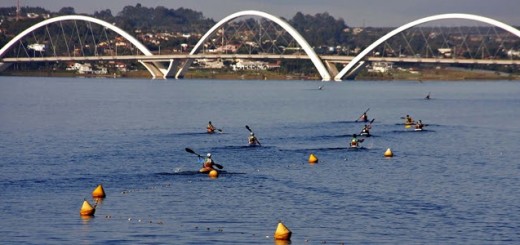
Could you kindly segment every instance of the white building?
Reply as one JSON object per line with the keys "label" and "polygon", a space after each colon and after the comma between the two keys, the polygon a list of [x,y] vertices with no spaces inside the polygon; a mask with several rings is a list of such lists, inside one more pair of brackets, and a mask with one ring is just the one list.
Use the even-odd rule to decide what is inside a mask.
{"label": "white building", "polygon": [[373,62],[371,68],[367,70],[370,72],[373,72],[386,73],[392,70],[393,70],[393,63],[391,62]]}
{"label": "white building", "polygon": [[257,61],[245,61],[241,59],[238,59],[237,63],[236,63],[233,65],[232,66],[233,71],[244,70],[267,70],[269,67],[267,62]]}

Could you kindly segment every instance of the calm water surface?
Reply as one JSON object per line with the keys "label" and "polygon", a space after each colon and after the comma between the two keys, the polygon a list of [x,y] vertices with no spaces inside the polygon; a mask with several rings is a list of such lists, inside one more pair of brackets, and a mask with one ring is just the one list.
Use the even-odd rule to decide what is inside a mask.
{"label": "calm water surface", "polygon": [[[272,237],[279,219],[293,231],[292,244],[379,244],[518,244],[520,240],[520,165],[518,161],[520,129],[520,83],[503,81],[483,82],[359,82],[327,83],[323,90],[318,90],[319,81],[230,81],[196,80],[163,81],[114,79],[0,77],[0,238],[4,244],[274,244]],[[362,143],[363,149],[353,151],[346,148],[350,135],[361,130],[363,124],[353,122],[367,107],[369,118],[375,118],[371,136]],[[202,155],[209,151],[225,170],[216,180],[195,172],[201,167],[195,156],[184,151],[189,146]],[[84,198],[92,202],[91,192],[99,182],[103,184],[108,197],[99,204],[94,218],[82,219],[78,213]],[[425,132],[415,132],[405,129],[400,118],[407,114],[428,124]],[[264,147],[246,148],[248,132],[244,125],[249,125],[255,132]],[[209,120],[224,131],[220,134],[208,135],[203,132]],[[311,152],[319,158],[319,163],[312,165],[306,162]],[[390,147],[396,156],[386,160],[382,154]],[[432,100],[423,99],[430,91]]]}

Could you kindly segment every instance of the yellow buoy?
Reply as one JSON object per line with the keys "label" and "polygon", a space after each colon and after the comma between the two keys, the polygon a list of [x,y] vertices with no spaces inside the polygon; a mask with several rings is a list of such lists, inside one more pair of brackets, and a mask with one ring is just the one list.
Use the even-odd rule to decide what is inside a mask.
{"label": "yellow buoy", "polygon": [[83,216],[93,216],[95,212],[95,207],[94,207],[86,200],[84,200],[83,204],[80,210],[80,215]]}
{"label": "yellow buoy", "polygon": [[274,240],[274,245],[287,245],[291,244],[291,241],[285,240]]}
{"label": "yellow buoy", "polygon": [[290,240],[292,233],[282,222],[279,222],[276,230],[274,234],[274,238],[277,240]]}
{"label": "yellow buoy", "polygon": [[93,198],[105,198],[106,196],[106,195],[103,188],[101,184],[99,184],[94,190],[92,193]]}
{"label": "yellow buoy", "polygon": [[386,157],[393,157],[393,153],[389,147],[385,152],[384,155]]}
{"label": "yellow buoy", "polygon": [[308,160],[309,163],[316,163],[318,162],[318,158],[313,154],[311,153]]}
{"label": "yellow buoy", "polygon": [[213,178],[217,178],[219,174],[217,170],[211,170],[208,174],[209,177]]}

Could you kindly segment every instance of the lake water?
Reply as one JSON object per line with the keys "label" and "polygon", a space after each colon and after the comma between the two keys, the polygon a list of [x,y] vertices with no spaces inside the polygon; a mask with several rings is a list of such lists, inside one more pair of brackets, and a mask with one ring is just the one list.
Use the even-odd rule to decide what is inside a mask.
{"label": "lake water", "polygon": [[[282,81],[157,80],[0,77],[0,237],[3,244],[274,244],[273,237],[279,219],[293,231],[292,244],[378,244],[520,244],[520,166],[518,158],[520,147],[520,83],[505,81],[473,82],[438,82],[364,81],[329,83],[320,91],[318,81]],[[351,135],[359,132],[364,124],[353,122],[369,107],[368,118],[375,118],[370,136],[362,144],[363,148],[355,151],[346,148]],[[212,153],[214,160],[225,167],[217,180],[195,172],[201,167],[196,156],[185,151],[186,146],[201,154]],[[108,196],[97,206],[95,217],[87,219],[80,218],[79,211],[84,198],[92,202],[91,192],[101,182]],[[424,132],[415,132],[403,126],[401,117],[407,114],[428,124]],[[249,132],[244,126],[248,124],[262,142],[262,147],[246,147]],[[224,133],[208,135],[204,129],[209,120]],[[320,161],[312,166],[307,161],[312,152]],[[390,147],[396,156],[387,159],[382,154]],[[432,99],[424,100],[429,91]]]}

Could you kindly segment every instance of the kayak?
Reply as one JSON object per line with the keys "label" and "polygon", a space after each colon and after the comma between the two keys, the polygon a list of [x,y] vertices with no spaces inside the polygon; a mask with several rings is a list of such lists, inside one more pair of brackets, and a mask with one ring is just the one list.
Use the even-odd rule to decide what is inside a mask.
{"label": "kayak", "polygon": [[361,137],[362,136],[370,137],[370,133],[364,132],[360,133]]}
{"label": "kayak", "polygon": [[212,168],[206,168],[204,167],[200,169],[199,172],[202,173],[208,173],[212,170],[215,170]]}
{"label": "kayak", "polygon": [[423,128],[416,128],[413,130],[418,131],[423,131]]}

